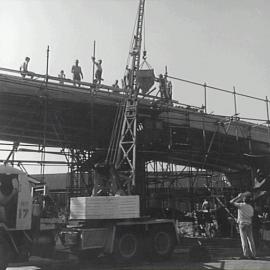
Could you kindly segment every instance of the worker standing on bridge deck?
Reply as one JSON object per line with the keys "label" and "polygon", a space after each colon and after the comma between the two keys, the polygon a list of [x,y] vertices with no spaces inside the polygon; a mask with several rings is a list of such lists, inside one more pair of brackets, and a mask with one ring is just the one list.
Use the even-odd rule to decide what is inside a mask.
{"label": "worker standing on bridge deck", "polygon": [[98,62],[95,61],[95,57],[92,57],[92,60],[95,65],[96,65],[97,69],[95,73],[95,75],[96,83],[100,84],[103,79],[102,78],[102,74],[103,70],[102,67],[101,63],[102,65],[102,60],[98,60]]}
{"label": "worker standing on bridge deck", "polygon": [[[243,253],[242,257],[239,258],[243,259],[256,259],[256,253],[252,229],[252,219],[254,215],[254,210],[252,206],[250,205],[251,199],[251,193],[249,192],[244,192],[246,193],[241,193],[230,201],[234,206],[238,208],[238,215],[237,222],[238,222],[241,241]],[[241,202],[238,201],[243,201]]]}
{"label": "worker standing on bridge deck", "polygon": [[79,64],[79,60],[76,60],[75,63],[75,65],[73,65],[71,71],[73,74],[73,84],[75,87],[77,83],[80,88],[81,83],[80,85],[81,79],[83,79],[83,74],[81,68],[78,64]]}
{"label": "worker standing on bridge deck", "polygon": [[59,82],[60,84],[64,84],[65,76],[64,70],[61,70],[58,76],[59,80]]}
{"label": "worker standing on bridge deck", "polygon": [[26,57],[25,60],[21,66],[20,69],[21,74],[24,79],[26,76],[27,75],[31,77],[32,80],[34,76],[34,73],[33,72],[29,72],[28,70],[28,66],[30,59],[29,57]]}
{"label": "worker standing on bridge deck", "polygon": [[172,99],[172,85],[170,81],[167,81],[167,77],[160,74],[158,79],[155,80],[159,83],[159,90],[161,98],[168,102]]}
{"label": "worker standing on bridge deck", "polygon": [[159,90],[161,97],[161,98],[165,98],[165,95],[166,83],[165,79],[162,74],[160,74],[158,80],[157,80],[159,84]]}
{"label": "worker standing on bridge deck", "polygon": [[168,81],[167,84],[167,88],[168,100],[172,100],[172,85],[171,81]]}

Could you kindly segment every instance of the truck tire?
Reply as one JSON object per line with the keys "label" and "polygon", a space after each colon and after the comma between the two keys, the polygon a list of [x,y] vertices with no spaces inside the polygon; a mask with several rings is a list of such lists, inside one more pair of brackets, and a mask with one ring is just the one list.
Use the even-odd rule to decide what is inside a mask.
{"label": "truck tire", "polygon": [[165,226],[158,226],[160,227],[153,228],[150,234],[148,241],[148,252],[150,259],[158,261],[168,259],[171,255],[174,249],[176,243],[176,239],[175,235],[172,230]]}
{"label": "truck tire", "polygon": [[140,239],[139,234],[136,233],[131,231],[126,231],[124,232],[119,232],[116,236],[114,247],[114,249],[113,256],[116,262],[121,263],[125,263],[132,262],[139,258],[141,253],[141,249],[140,247],[141,243]]}

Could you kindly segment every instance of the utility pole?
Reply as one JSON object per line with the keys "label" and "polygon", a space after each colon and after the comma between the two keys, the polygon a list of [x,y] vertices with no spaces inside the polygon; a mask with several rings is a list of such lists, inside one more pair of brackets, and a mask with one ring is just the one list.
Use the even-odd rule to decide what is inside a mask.
{"label": "utility pole", "polygon": [[46,86],[47,88],[48,80],[48,73],[49,59],[49,53],[50,49],[49,51],[49,44],[47,47],[47,54],[46,69]]}
{"label": "utility pole", "polygon": [[96,42],[94,39],[93,48],[93,57],[92,55],[94,62],[93,60],[93,64],[92,71],[93,69],[92,76],[92,81],[94,84],[95,74],[95,62],[94,64],[95,58],[95,48]]}

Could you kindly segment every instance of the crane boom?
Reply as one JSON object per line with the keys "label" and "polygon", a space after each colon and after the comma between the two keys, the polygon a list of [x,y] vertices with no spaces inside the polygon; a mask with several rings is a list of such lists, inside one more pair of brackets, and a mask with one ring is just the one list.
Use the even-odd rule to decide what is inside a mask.
{"label": "crane boom", "polygon": [[139,70],[140,62],[141,51],[142,37],[143,28],[144,12],[145,0],[140,0],[139,4],[137,21],[136,26],[136,32],[134,37],[133,38],[133,42],[132,51],[130,52],[131,58],[132,56],[131,66],[130,68],[132,73],[131,84],[132,89],[135,90],[136,86],[136,71]]}
{"label": "crane boom", "polygon": [[132,46],[132,50],[130,51],[131,61],[131,65],[128,69],[129,75],[129,82],[127,86],[127,95],[125,104],[124,115],[122,124],[121,133],[118,150],[116,165],[116,169],[120,169],[122,166],[122,169],[126,174],[129,180],[127,188],[129,194],[131,190],[131,186],[135,186],[135,178],[136,156],[136,139],[137,117],[137,99],[138,89],[136,81],[136,73],[139,69],[141,52],[142,36],[143,26],[144,10],[145,0],[140,0],[139,4],[137,20],[136,25],[136,32],[133,38]]}

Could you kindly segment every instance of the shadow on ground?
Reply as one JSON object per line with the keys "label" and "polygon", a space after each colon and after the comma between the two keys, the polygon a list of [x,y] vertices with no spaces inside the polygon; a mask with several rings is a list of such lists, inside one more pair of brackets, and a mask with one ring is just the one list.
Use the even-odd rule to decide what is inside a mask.
{"label": "shadow on ground", "polygon": [[157,262],[153,262],[146,260],[140,260],[130,264],[116,264],[111,257],[107,256],[100,257],[92,261],[79,262],[77,258],[67,252],[58,252],[53,259],[45,259],[37,257],[31,257],[30,262],[18,265],[10,265],[7,270],[35,270],[39,269],[44,270],[99,270],[164,270],[202,270],[207,269],[236,270],[241,270],[246,269],[255,270],[270,269],[270,256],[269,258],[270,249],[265,246],[261,246],[258,251],[258,256],[257,260],[239,260],[239,256],[241,255],[241,248],[238,246],[235,247],[229,246],[223,248],[211,247],[209,245],[209,250],[212,258],[206,262],[191,262],[189,255],[189,249],[184,249],[183,246],[179,246],[176,250],[171,259],[167,261]]}

